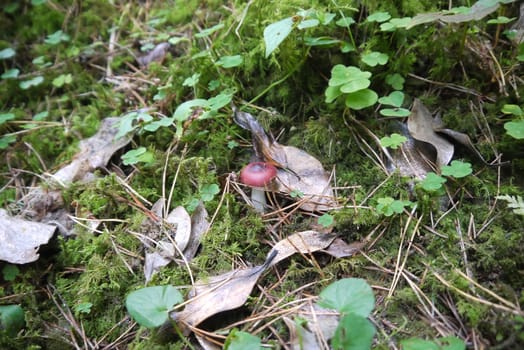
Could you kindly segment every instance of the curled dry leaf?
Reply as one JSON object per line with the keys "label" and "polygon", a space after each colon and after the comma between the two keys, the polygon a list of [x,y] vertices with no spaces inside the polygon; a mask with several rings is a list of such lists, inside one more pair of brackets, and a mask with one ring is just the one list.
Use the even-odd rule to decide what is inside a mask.
{"label": "curled dry leaf", "polygon": [[[296,316],[300,318],[301,322],[294,321],[289,318],[285,318],[284,320],[290,331],[290,342],[292,350],[308,350],[331,349],[328,345],[328,340],[333,337],[339,322],[339,314],[331,310],[325,309],[315,304],[310,303],[299,309]],[[307,322],[305,325],[303,321]]]}
{"label": "curled dry leaf", "polygon": [[292,146],[285,146],[277,143],[271,135],[265,131],[255,118],[251,114],[239,111],[234,109],[234,119],[237,124],[252,133],[253,143],[255,154],[259,161],[267,162],[277,166],[278,170],[276,182],[278,191],[287,194],[294,192],[298,192],[302,194],[300,208],[309,211],[325,211],[333,208],[337,205],[328,175],[318,160],[304,151]]}
{"label": "curled dry leaf", "polygon": [[176,233],[174,238],[177,245],[180,250],[183,251],[185,250],[189,242],[191,235],[191,218],[184,207],[178,205],[174,210],[170,212],[166,219],[166,222],[175,226],[176,228]]}
{"label": "curled dry leaf", "polygon": [[454,145],[446,139],[439,135],[435,131],[435,127],[440,128],[441,124],[440,120],[434,120],[428,109],[424,106],[420,100],[416,99],[415,98],[412,110],[407,122],[409,133],[414,139],[431,144],[436,150],[437,154],[436,161],[437,168],[448,164],[452,159],[454,152]]}
{"label": "curled dry leaf", "polygon": [[39,258],[38,250],[41,245],[47,244],[54,234],[56,227],[48,224],[33,222],[18,218],[10,217],[6,210],[0,209],[0,260],[6,261],[15,264],[23,264],[35,261]]}
{"label": "curled dry leaf", "polygon": [[220,312],[231,310],[240,307],[245,303],[258,279],[265,270],[295,253],[307,254],[327,248],[334,240],[335,236],[312,231],[305,231],[296,233],[277,243],[269,253],[265,263],[251,268],[238,269],[202,280],[196,282],[190,293],[190,299],[182,311],[170,313],[170,317],[180,325],[187,335],[190,328],[199,324],[208,318]]}
{"label": "curled dry leaf", "polygon": [[137,58],[137,62],[138,62],[140,66],[147,67],[150,63],[155,62],[162,62],[164,59],[170,47],[170,43],[165,42],[157,44],[151,51],[150,51],[146,54]]}

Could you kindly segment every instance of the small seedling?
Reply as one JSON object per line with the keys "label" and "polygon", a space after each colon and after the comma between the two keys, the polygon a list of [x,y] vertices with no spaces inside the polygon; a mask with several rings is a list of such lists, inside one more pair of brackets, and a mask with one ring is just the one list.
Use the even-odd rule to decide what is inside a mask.
{"label": "small seedling", "polygon": [[70,74],[61,74],[52,81],[53,86],[57,87],[61,87],[64,85],[66,85],[72,83],[73,79],[72,75]]}
{"label": "small seedling", "polygon": [[472,172],[472,168],[470,163],[455,160],[451,162],[451,165],[445,166],[443,166],[441,170],[442,174],[442,175],[455,177],[456,178],[461,178],[470,175]]}
{"label": "small seedling", "polygon": [[84,302],[77,304],[75,307],[75,311],[76,313],[80,313],[89,314],[93,305],[92,303],[88,302]]}
{"label": "small seedling", "polygon": [[200,196],[201,200],[205,202],[210,201],[214,198],[214,196],[220,192],[220,187],[216,184],[203,185],[200,191]]}
{"label": "small seedling", "polygon": [[396,200],[391,197],[384,197],[377,199],[378,204],[376,208],[377,212],[384,215],[389,217],[396,213],[397,214],[401,214],[405,207],[412,206],[415,204],[409,200],[405,201],[401,200]]}
{"label": "small seedling", "polygon": [[131,165],[139,163],[150,163],[154,160],[154,156],[153,153],[149,152],[145,147],[139,147],[139,148],[126,152],[121,158],[123,162],[124,165]]}
{"label": "small seedling", "polygon": [[428,172],[424,180],[420,182],[421,187],[425,190],[430,192],[434,192],[442,188],[442,186],[447,180],[441,176],[438,175],[432,172]]}
{"label": "small seedling", "polygon": [[48,36],[47,37],[44,41],[46,43],[52,45],[56,45],[62,42],[66,42],[70,40],[70,36],[62,31],[63,30],[59,30],[54,33]]}
{"label": "small seedling", "polygon": [[173,307],[175,305],[183,301],[183,298],[180,292],[173,286],[168,285],[166,286],[158,286],[143,288],[130,293],[126,299],[126,307],[129,313],[137,323],[147,328],[155,328],[161,325],[168,320],[169,316],[168,313]]}
{"label": "small seedling", "polygon": [[363,62],[369,66],[374,67],[378,65],[384,65],[388,62],[389,56],[386,54],[379,52],[369,52],[371,53],[364,54],[361,58],[362,62]]}
{"label": "small seedling", "polygon": [[400,74],[396,73],[395,74],[391,74],[386,76],[386,83],[393,87],[396,90],[402,90],[404,85],[405,80]]}
{"label": "small seedling", "polygon": [[393,149],[397,149],[399,147],[405,142],[408,140],[405,136],[395,133],[394,133],[389,136],[386,136],[380,139],[380,142],[381,146],[385,147],[389,147]]}
{"label": "small seedling", "polygon": [[330,103],[345,93],[346,98],[345,103],[347,107],[357,110],[365,108],[375,104],[378,99],[377,94],[372,90],[368,88],[371,83],[369,79],[371,77],[371,73],[366,71],[361,71],[359,68],[352,66],[347,67],[341,64],[333,66],[331,73],[331,77],[328,84],[329,85],[325,92],[326,100],[325,98],[326,103]]}
{"label": "small seedling", "polygon": [[327,228],[333,225],[334,221],[334,220],[333,216],[327,213],[324,214],[318,218],[318,224],[325,228]]}
{"label": "small seedling", "polygon": [[19,85],[21,89],[26,90],[32,87],[40,85],[44,80],[44,77],[40,76],[39,76],[34,77],[34,78],[20,82],[20,84]]}

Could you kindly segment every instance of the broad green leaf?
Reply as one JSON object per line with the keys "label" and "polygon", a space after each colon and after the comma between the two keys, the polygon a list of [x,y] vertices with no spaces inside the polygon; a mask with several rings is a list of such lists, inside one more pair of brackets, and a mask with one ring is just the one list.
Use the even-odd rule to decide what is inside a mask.
{"label": "broad green leaf", "polygon": [[375,52],[375,51],[362,55],[361,59],[364,63],[370,66],[374,67],[378,65],[384,65],[387,63],[388,59],[388,55],[380,52]]}
{"label": "broad green leaf", "polygon": [[139,163],[151,163],[154,159],[154,155],[150,152],[144,147],[139,147],[139,148],[132,150],[131,150],[127,152],[121,157],[124,165],[131,165]]}
{"label": "broad green leaf", "polygon": [[159,326],[168,320],[168,313],[173,307],[175,305],[183,301],[183,298],[180,292],[173,286],[168,285],[166,286],[158,286],[143,288],[130,293],[126,299],[126,307],[129,313],[133,318],[137,322],[142,326],[149,328],[154,328]]}
{"label": "broad green leaf", "polygon": [[400,341],[403,350],[422,350],[420,349],[429,350],[441,350],[441,349],[435,342],[418,338],[412,338]]}
{"label": "broad green leaf", "polygon": [[305,37],[304,39],[304,43],[308,46],[328,46],[338,44],[340,43],[340,40],[331,38],[332,37]]}
{"label": "broad green leaf", "polygon": [[49,113],[48,111],[43,111],[34,115],[32,119],[35,121],[41,121],[48,117]]}
{"label": "broad green leaf", "polygon": [[357,22],[352,18],[350,17],[345,17],[336,21],[335,23],[337,26],[346,27],[347,27]]}
{"label": "broad green leaf", "polygon": [[501,110],[504,114],[512,114],[516,116],[523,116],[524,114],[520,106],[513,104],[505,104]]}
{"label": "broad green leaf", "polygon": [[212,110],[217,110],[227,105],[231,102],[233,96],[233,92],[232,91],[228,91],[226,90],[218,95],[213,97],[208,100],[207,106]]}
{"label": "broad green leaf", "polygon": [[318,304],[325,308],[336,310],[343,314],[347,314],[351,313],[365,317],[369,316],[375,304],[375,298],[372,290],[368,283],[365,280],[357,278],[345,278],[335,282],[326,287],[319,295],[319,299]]}
{"label": "broad green leaf", "polygon": [[15,142],[16,140],[16,136],[11,134],[8,134],[1,137],[0,138],[0,149],[6,149],[10,144]]}
{"label": "broad green leaf", "polygon": [[52,82],[52,84],[56,87],[61,87],[64,85],[70,84],[71,83],[73,79],[71,74],[61,74],[61,75],[55,78]]}
{"label": "broad green leaf", "polygon": [[18,275],[20,271],[19,268],[15,265],[11,264],[7,264],[3,267],[2,271],[3,279],[6,281],[14,281],[15,279]]}
{"label": "broad green leaf", "polygon": [[505,24],[513,21],[517,18],[515,17],[510,18],[503,16],[499,16],[495,19],[491,19],[486,22],[489,24]]}
{"label": "broad green leaf", "polygon": [[59,30],[54,33],[50,35],[48,35],[44,42],[51,45],[56,45],[62,42],[66,42],[70,40],[70,39],[69,35],[65,33],[61,30]]}
{"label": "broad green leaf", "polygon": [[377,200],[378,204],[376,208],[378,212],[386,216],[391,216],[396,213],[397,214],[401,214],[406,206],[411,206],[413,203],[410,201],[396,200],[391,197],[382,197]]}
{"label": "broad green leaf", "polygon": [[8,47],[0,51],[0,60],[7,59],[12,57],[16,55],[16,53],[14,49]]}
{"label": "broad green leaf", "polygon": [[506,133],[516,139],[524,139],[524,120],[518,120],[520,121],[515,121],[507,122],[504,124],[504,128],[506,131]]}
{"label": "broad green leaf", "polygon": [[193,108],[196,107],[204,107],[208,106],[208,100],[204,99],[193,99],[195,100],[190,100],[183,103],[178,106],[173,115],[173,118],[177,121],[184,121],[188,119],[191,114]]}
{"label": "broad green leaf", "polygon": [[289,17],[269,25],[265,28],[263,33],[266,50],[265,51],[265,57],[267,58],[282,42],[290,33],[293,27],[293,18]]}
{"label": "broad green leaf", "polygon": [[448,176],[452,176],[456,178],[461,178],[470,175],[472,172],[472,168],[470,163],[458,161],[459,160],[453,160],[450,165],[444,166],[441,169],[442,176],[443,175]]}
{"label": "broad green leaf", "polygon": [[389,22],[383,23],[380,26],[381,31],[393,31],[399,28],[404,28],[408,27],[411,23],[412,18],[410,17],[404,17],[402,18],[391,18]]}
{"label": "broad green leaf", "polygon": [[22,308],[18,305],[0,305],[0,329],[4,329],[10,336],[15,336],[18,331],[24,327],[25,321],[24,312]]}
{"label": "broad green leaf", "polygon": [[394,74],[390,74],[386,76],[386,83],[393,87],[396,90],[401,90],[403,89],[403,85],[405,81],[405,80],[400,74],[396,73]]}
{"label": "broad green leaf", "polygon": [[442,186],[447,180],[441,176],[438,175],[432,172],[428,172],[425,178],[420,183],[423,189],[431,192],[439,190]]}
{"label": "broad green leaf", "polygon": [[357,110],[372,106],[376,103],[378,99],[378,95],[372,90],[368,89],[363,89],[365,90],[361,90],[348,94],[346,97],[345,103],[347,107]]}
{"label": "broad green leaf", "polygon": [[38,86],[39,85],[44,81],[44,77],[40,76],[39,76],[34,77],[34,78],[20,82],[20,84],[19,85],[21,89],[26,90],[34,86]]}
{"label": "broad green leaf", "polygon": [[335,333],[331,341],[333,350],[367,350],[371,349],[376,330],[373,324],[365,317],[355,314],[347,314],[342,317],[335,331]]}
{"label": "broad green leaf", "polygon": [[156,132],[159,128],[164,127],[168,127],[172,125],[174,121],[173,117],[169,118],[162,118],[158,120],[153,121],[149,123],[144,126],[144,130],[151,132]]}
{"label": "broad green leaf", "polygon": [[318,224],[325,228],[329,227],[334,224],[334,220],[333,216],[327,213],[324,214],[318,218]]}
{"label": "broad green leaf", "polygon": [[263,349],[260,338],[257,337],[249,333],[237,330],[238,329],[233,329],[228,336],[225,342],[224,347],[225,350],[259,350]]}
{"label": "broad green leaf", "polygon": [[400,91],[393,91],[387,96],[379,98],[378,102],[381,104],[386,105],[397,107],[401,107],[402,104],[404,100],[404,93]]}
{"label": "broad green leaf", "polygon": [[393,149],[397,149],[403,143],[407,141],[407,139],[405,136],[395,133],[394,133],[389,136],[386,136],[380,139],[380,142],[381,146],[385,147],[389,147]]}
{"label": "broad green leaf", "polygon": [[387,117],[405,117],[409,116],[411,112],[408,110],[404,108],[395,108],[393,109],[388,108],[380,110],[380,114]]}
{"label": "broad green leaf", "polygon": [[11,113],[1,113],[0,116],[0,125],[1,125],[7,122],[7,121],[15,119],[15,114]]}
{"label": "broad green leaf", "polygon": [[347,67],[343,65],[339,64],[333,67],[331,71],[331,77],[328,84],[330,86],[338,86],[346,84],[352,82],[352,81],[367,80],[371,77],[371,73],[366,71],[361,71],[359,68],[352,66]]}
{"label": "broad green leaf", "polygon": [[302,21],[298,24],[297,28],[302,30],[305,29],[315,27],[319,25],[320,23],[321,22],[317,19],[307,19]]}
{"label": "broad green leaf", "polygon": [[196,38],[201,38],[206,37],[217,31],[221,29],[225,26],[224,23],[219,23],[209,28],[203,30],[195,35]]}
{"label": "broad green leaf", "polygon": [[342,53],[346,53],[356,51],[356,50],[355,46],[348,42],[342,42],[340,49],[340,50]]}
{"label": "broad green leaf", "polygon": [[326,98],[325,101],[326,103],[330,103],[334,101],[335,99],[341,95],[342,95],[342,93],[339,86],[330,86],[326,89],[325,94]]}
{"label": "broad green leaf", "polygon": [[230,68],[240,66],[243,62],[243,57],[240,55],[237,55],[233,56],[224,56],[219,59],[215,64],[224,68]]}
{"label": "broad green leaf", "polygon": [[220,187],[216,184],[207,184],[209,185],[204,185],[200,191],[200,194],[202,201],[206,202],[212,200],[216,194],[220,193]]}
{"label": "broad green leaf", "polygon": [[366,21],[369,22],[380,22],[378,23],[384,22],[390,19],[391,17],[391,15],[387,12],[375,12],[377,13],[373,13],[366,18]]}
{"label": "broad green leaf", "polygon": [[17,78],[20,72],[20,70],[15,68],[14,69],[10,69],[6,71],[1,75],[1,79],[13,79]]}

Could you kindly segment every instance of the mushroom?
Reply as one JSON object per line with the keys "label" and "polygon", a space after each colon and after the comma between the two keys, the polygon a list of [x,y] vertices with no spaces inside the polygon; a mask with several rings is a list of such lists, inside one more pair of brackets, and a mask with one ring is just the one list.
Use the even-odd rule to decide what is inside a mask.
{"label": "mushroom", "polygon": [[240,180],[242,183],[252,187],[251,200],[256,212],[263,213],[266,206],[266,201],[264,189],[276,177],[277,173],[276,167],[268,163],[262,162],[252,162],[245,166],[240,173]]}

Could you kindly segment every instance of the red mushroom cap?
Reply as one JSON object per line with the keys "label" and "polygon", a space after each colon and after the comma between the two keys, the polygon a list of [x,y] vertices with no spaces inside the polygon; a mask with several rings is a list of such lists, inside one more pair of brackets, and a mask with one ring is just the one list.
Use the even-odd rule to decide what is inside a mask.
{"label": "red mushroom cap", "polygon": [[262,162],[252,162],[247,165],[241,170],[240,175],[240,181],[245,184],[250,186],[257,187],[263,187],[276,177],[277,171],[276,167],[270,164]]}

